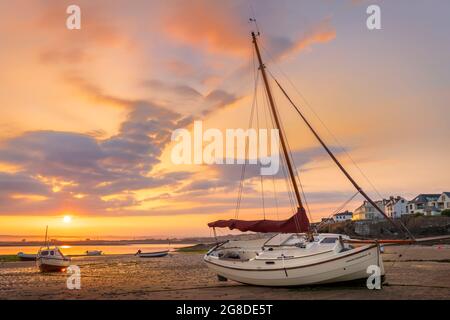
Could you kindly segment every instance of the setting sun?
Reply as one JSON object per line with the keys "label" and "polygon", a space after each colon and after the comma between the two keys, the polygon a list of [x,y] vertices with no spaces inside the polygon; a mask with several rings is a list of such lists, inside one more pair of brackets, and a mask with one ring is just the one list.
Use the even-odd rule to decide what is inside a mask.
{"label": "setting sun", "polygon": [[63,217],[63,222],[66,223],[70,223],[72,221],[72,217],[68,215],[67,215]]}

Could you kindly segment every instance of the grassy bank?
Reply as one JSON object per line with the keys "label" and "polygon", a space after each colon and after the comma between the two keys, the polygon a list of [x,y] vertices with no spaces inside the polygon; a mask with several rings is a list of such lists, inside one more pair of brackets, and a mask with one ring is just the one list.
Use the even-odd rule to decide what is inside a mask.
{"label": "grassy bank", "polygon": [[192,246],[186,247],[184,247],[176,249],[177,252],[188,253],[206,253],[209,249],[213,247],[213,244],[197,244]]}
{"label": "grassy bank", "polygon": [[9,262],[20,261],[18,256],[16,255],[0,255],[0,262]]}

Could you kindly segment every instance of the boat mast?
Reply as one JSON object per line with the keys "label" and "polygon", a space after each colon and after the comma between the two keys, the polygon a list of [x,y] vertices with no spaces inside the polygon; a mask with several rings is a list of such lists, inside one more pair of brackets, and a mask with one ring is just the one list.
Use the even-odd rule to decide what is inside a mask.
{"label": "boat mast", "polygon": [[284,155],[288,168],[289,173],[292,183],[299,208],[303,210],[303,206],[297,182],[295,178],[293,166],[290,159],[289,154],[286,143],[284,139],[283,133],[281,129],[280,121],[277,114],[273,98],[266,73],[265,66],[262,61],[261,54],[258,46],[256,33],[254,32],[251,33],[257,56],[259,63],[259,68],[261,72],[266,90],[268,96],[269,102],[276,126],[279,131],[279,134]]}
{"label": "boat mast", "polygon": [[397,224],[388,216],[385,213],[376,202],[371,199],[368,195],[351,176],[343,166],[324,142],[300,110],[295,104],[284,89],[274,77],[274,80],[282,92],[301,117],[305,123],[322,146],[334,162],[356,189],[371,205],[389,221],[392,225],[401,230],[412,239],[414,239],[414,237],[408,229],[400,222],[403,229],[399,228]]}
{"label": "boat mast", "polygon": [[45,246],[48,247],[48,239],[47,241],[48,235],[48,225],[46,226],[45,239]]}

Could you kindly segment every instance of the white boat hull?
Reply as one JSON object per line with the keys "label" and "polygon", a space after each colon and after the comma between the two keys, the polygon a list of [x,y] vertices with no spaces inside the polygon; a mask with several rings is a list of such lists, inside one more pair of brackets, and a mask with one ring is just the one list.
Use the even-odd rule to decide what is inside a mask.
{"label": "white boat hull", "polygon": [[205,260],[208,266],[221,277],[246,284],[262,286],[295,286],[321,284],[351,281],[368,278],[367,268],[372,265],[379,266],[382,277],[384,274],[384,269],[378,245],[369,245],[331,255],[326,255],[322,258],[313,257],[295,258],[272,261],[269,268],[266,260],[252,262],[223,260],[206,255]]}

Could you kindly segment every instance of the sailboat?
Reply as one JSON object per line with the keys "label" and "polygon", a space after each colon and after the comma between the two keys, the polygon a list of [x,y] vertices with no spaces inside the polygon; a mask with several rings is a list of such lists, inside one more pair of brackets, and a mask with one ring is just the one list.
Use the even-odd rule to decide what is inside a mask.
{"label": "sailboat", "polygon": [[380,250],[381,243],[411,244],[416,241],[407,228],[399,222],[393,221],[359,185],[346,170],[274,76],[270,74],[277,86],[320,144],[349,181],[356,188],[357,194],[361,195],[383,216],[402,232],[406,240],[379,241],[375,240],[356,241],[345,235],[315,232],[311,227],[300,192],[299,183],[296,178],[295,166],[290,155],[289,145],[283,133],[282,125],[269,82],[268,71],[262,59],[258,41],[259,33],[251,32],[252,40],[258,63],[259,71],[263,81],[267,100],[274,126],[280,133],[281,149],[289,175],[288,180],[292,186],[296,208],[295,214],[287,220],[258,220],[248,221],[235,219],[214,221],[208,224],[216,232],[216,228],[226,228],[239,230],[243,232],[276,233],[271,238],[243,241],[228,241],[215,245],[204,257],[204,261],[210,269],[218,275],[219,280],[233,280],[245,284],[265,286],[293,286],[323,284],[350,281],[369,278],[368,267],[373,266],[379,267],[379,276],[384,276],[385,272]]}
{"label": "sailboat", "polygon": [[45,240],[45,246],[40,248],[36,257],[36,264],[41,272],[64,272],[69,266],[71,262],[71,259],[63,254],[57,246],[50,246],[48,242],[48,225],[46,229]]}

